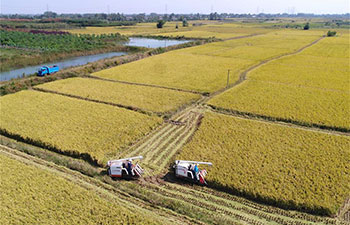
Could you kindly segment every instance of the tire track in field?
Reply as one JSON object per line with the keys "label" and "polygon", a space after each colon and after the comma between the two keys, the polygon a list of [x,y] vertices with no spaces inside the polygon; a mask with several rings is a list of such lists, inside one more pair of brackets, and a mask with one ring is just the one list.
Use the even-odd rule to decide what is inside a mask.
{"label": "tire track in field", "polygon": [[[44,160],[5,146],[0,145],[0,153],[21,162],[47,170],[60,176],[87,189],[96,191],[101,197],[111,201],[121,201],[126,208],[142,213],[146,213],[161,219],[164,223],[175,224],[201,224],[206,223],[217,224],[221,223],[230,224],[258,224],[260,225],[273,223],[278,224],[341,224],[347,224],[333,218],[316,216],[299,212],[280,209],[275,207],[258,204],[246,199],[210,189],[210,188],[170,182],[153,183],[155,176],[143,179],[133,185],[145,191],[145,193],[139,195],[132,189],[128,186],[128,182],[114,181],[110,184],[94,178]],[[151,195],[162,200],[162,205],[155,207],[151,199],[144,199],[143,197]],[[182,212],[176,211],[178,203],[194,212]],[[117,183],[119,186],[112,185]],[[201,218],[204,214],[205,218]]]}
{"label": "tire track in field", "polygon": [[143,155],[142,167],[144,167],[146,176],[154,175],[163,171],[180,148],[192,137],[198,126],[199,122],[202,117],[201,113],[189,108],[178,115],[173,117],[174,118],[161,127],[155,132],[147,136],[142,140],[135,144],[135,145],[124,151],[125,152],[117,157],[121,158],[125,158],[139,155]]}
{"label": "tire track in field", "polygon": [[316,216],[305,213],[285,210],[270,206],[255,203],[240,197],[233,196],[229,194],[224,193],[213,190],[206,187],[192,186],[184,183],[180,184],[168,182],[163,182],[159,183],[152,180],[148,181],[140,182],[151,191],[162,196],[166,196],[167,198],[178,199],[186,202],[191,205],[192,208],[198,207],[210,216],[212,217],[219,216],[238,220],[242,223],[253,224],[269,224],[273,223],[278,224],[298,224],[302,225],[311,224],[345,224],[337,219],[326,217]]}

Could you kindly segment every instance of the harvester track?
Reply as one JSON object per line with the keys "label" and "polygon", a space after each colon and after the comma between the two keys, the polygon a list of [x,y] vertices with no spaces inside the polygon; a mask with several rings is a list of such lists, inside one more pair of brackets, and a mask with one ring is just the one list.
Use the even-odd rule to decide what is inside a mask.
{"label": "harvester track", "polygon": [[93,190],[102,197],[112,201],[121,201],[127,208],[152,215],[161,220],[166,224],[254,224],[258,225],[269,224],[293,224],[297,225],[312,224],[347,224],[332,218],[316,216],[298,212],[280,209],[272,206],[268,206],[256,203],[246,199],[228,194],[205,187],[196,186],[185,183],[177,183],[170,179],[169,182],[165,182],[162,178],[153,176],[142,179],[138,182],[112,181],[104,182],[109,179],[105,174],[98,177],[90,177],[62,166],[34,157],[15,149],[0,145],[0,153],[6,156],[17,160],[26,164],[32,165],[51,172],[89,190]]}
{"label": "harvester track", "polygon": [[147,214],[159,219],[166,224],[203,224],[184,215],[180,215],[166,208],[156,207],[148,202],[133,196],[132,194],[117,188],[100,180],[93,178],[76,171],[74,171],[63,166],[60,166],[42,159],[34,157],[22,152],[2,145],[0,145],[0,154],[5,155],[5,156],[16,160],[25,164],[37,167],[55,174],[88,190],[92,190],[97,193],[101,197],[109,201],[116,201],[122,203],[122,205],[132,211],[136,211]]}
{"label": "harvester track", "polygon": [[197,110],[190,108],[173,118],[170,122],[164,124],[154,132],[147,136],[136,144],[128,149],[121,155],[118,157],[131,157],[137,155],[142,155],[144,158],[142,164],[146,169],[146,175],[154,175],[163,171],[171,161],[177,152],[184,144],[188,142],[198,127],[203,114]]}
{"label": "harvester track", "polygon": [[284,210],[270,206],[267,206],[252,202],[243,198],[216,191],[205,187],[193,186],[186,184],[182,184],[180,185],[175,183],[163,182],[154,185],[151,181],[143,184],[150,190],[156,193],[160,194],[169,198],[180,199],[192,205],[200,208],[200,210],[214,218],[219,215],[228,218],[228,221],[232,220],[237,220],[243,223],[252,224],[265,224],[269,223],[282,224],[322,224],[342,224],[335,219],[331,218],[315,216],[300,212]]}

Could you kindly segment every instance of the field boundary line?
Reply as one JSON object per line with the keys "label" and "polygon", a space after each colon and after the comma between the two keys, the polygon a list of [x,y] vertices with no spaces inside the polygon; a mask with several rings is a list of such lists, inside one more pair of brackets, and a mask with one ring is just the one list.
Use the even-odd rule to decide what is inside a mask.
{"label": "field boundary line", "polygon": [[256,34],[251,34],[243,36],[238,36],[225,39],[221,39],[224,41],[233,40],[247,38],[257,36],[265,34],[263,33],[254,33]]}
{"label": "field boundary line", "polygon": [[334,127],[329,126],[310,123],[309,125],[300,121],[291,120],[282,118],[267,116],[259,114],[256,114],[248,112],[244,112],[236,110],[222,108],[207,104],[209,110],[215,113],[236,117],[244,119],[253,120],[284,126],[297,128],[306,130],[311,131],[324,133],[343,136],[350,136],[350,129]]}
{"label": "field boundary line", "polygon": [[87,98],[75,95],[69,94],[64,93],[36,87],[32,87],[32,89],[36,91],[54,94],[61,95],[66,97],[75,98],[81,100],[97,103],[109,105],[114,106],[120,108],[122,108],[136,112],[148,115],[150,116],[155,115],[161,117],[166,115],[166,113],[164,113],[149,111],[137,107],[131,106],[129,106],[121,104],[109,102],[98,100]]}
{"label": "field boundary line", "polygon": [[182,92],[195,94],[202,95],[206,95],[206,93],[205,92],[201,92],[190,90],[188,90],[177,88],[163,86],[151,84],[138,83],[125,81],[109,79],[108,78],[104,78],[91,75],[85,75],[81,77],[85,78],[96,79],[111,82],[120,83],[124,84],[141,86],[157,88],[165,89],[170,90]]}

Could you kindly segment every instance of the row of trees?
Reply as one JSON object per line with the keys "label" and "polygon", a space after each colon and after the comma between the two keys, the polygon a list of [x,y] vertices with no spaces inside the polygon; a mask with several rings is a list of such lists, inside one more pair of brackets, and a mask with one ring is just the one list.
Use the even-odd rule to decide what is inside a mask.
{"label": "row of trees", "polygon": [[113,34],[91,35],[84,35],[62,34],[57,33],[53,34],[47,33],[36,33],[16,31],[10,31],[0,30],[0,45],[20,48],[35,49],[40,50],[46,52],[67,52],[80,51],[91,50],[108,47],[108,46],[117,44],[118,42],[127,41],[127,37],[121,35],[117,33]]}
{"label": "row of trees", "polygon": [[18,14],[8,15],[0,15],[0,18],[19,19],[58,19],[56,18],[65,19],[87,19],[111,21],[125,21],[148,22],[155,22],[159,20],[172,21],[195,20],[219,20],[231,18],[288,18],[292,17],[307,18],[337,18],[340,20],[348,19],[350,15],[349,13],[345,14],[320,15],[314,14],[304,14],[306,13],[290,14],[285,13],[271,14],[262,13],[256,14],[252,14],[218,13],[216,12],[208,14],[173,14],[175,13],[167,14],[159,14],[155,13],[147,14],[143,13],[135,14],[109,13],[111,14],[103,13],[72,14],[58,14],[54,12],[49,11],[39,15],[22,15]]}
{"label": "row of trees", "polygon": [[[164,20],[159,20],[156,25],[157,28],[163,28],[164,24],[165,26],[166,21]],[[182,26],[184,27],[188,27],[189,25],[187,21],[188,20],[183,20],[182,22]],[[178,29],[178,25],[177,23],[175,28]]]}

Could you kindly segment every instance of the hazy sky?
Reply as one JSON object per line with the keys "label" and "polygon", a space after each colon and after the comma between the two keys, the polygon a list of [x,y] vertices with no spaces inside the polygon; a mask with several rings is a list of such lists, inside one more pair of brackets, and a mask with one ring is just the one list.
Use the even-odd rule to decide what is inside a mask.
{"label": "hazy sky", "polygon": [[100,12],[111,13],[115,12],[126,13],[149,13],[153,12],[160,13],[175,13],[208,13],[212,12],[245,13],[285,13],[283,12],[293,13],[302,12],[323,14],[328,13],[347,13],[350,11],[349,0],[58,0],[0,0],[1,4],[1,13],[6,14],[22,13],[25,14],[33,14],[42,13],[48,9],[58,13],[91,13]]}

